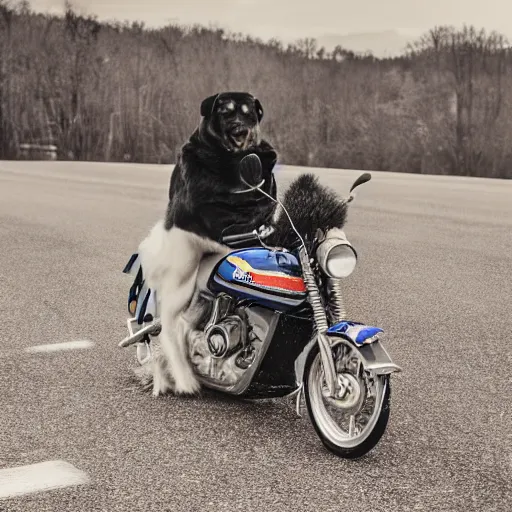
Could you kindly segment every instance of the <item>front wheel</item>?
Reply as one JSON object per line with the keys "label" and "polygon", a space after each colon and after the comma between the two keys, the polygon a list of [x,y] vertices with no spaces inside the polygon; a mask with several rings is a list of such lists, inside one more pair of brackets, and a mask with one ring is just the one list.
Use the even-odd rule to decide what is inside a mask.
{"label": "front wheel", "polygon": [[336,398],[329,398],[318,345],[314,346],[307,358],[304,370],[304,385],[305,399],[308,413],[316,432],[323,444],[329,451],[342,458],[353,459],[363,456],[375,447],[386,430],[390,411],[390,375],[380,376],[371,375],[364,368],[363,361],[357,349],[342,338],[332,347],[339,386]]}

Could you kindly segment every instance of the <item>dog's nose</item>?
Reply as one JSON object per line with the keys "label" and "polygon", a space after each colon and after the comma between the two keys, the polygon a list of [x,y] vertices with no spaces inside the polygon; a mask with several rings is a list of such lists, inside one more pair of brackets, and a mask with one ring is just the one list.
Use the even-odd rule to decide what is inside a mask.
{"label": "dog's nose", "polygon": [[240,119],[238,115],[235,118],[235,119],[231,126],[232,126],[233,129],[241,128],[244,126],[244,122]]}

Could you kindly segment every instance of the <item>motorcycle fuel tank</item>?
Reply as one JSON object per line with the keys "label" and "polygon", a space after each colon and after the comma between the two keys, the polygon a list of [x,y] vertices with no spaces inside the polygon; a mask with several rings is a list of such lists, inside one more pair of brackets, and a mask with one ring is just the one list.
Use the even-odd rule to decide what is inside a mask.
{"label": "motorcycle fuel tank", "polygon": [[260,248],[251,248],[235,251],[223,258],[213,271],[209,285],[210,289],[216,293],[223,292],[240,299],[249,299],[258,304],[285,311],[301,305],[307,299],[307,293],[300,262],[293,254],[283,251]]}

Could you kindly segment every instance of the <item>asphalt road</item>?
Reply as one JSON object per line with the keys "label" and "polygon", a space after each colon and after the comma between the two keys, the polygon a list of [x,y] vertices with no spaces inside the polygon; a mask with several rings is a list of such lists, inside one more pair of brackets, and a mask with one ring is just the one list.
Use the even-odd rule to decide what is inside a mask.
{"label": "asphalt road", "polygon": [[[387,349],[405,372],[392,380],[392,412],[387,432],[376,449],[361,461],[343,461],[325,451],[306,418],[296,418],[291,400],[244,404],[208,394],[196,399],[153,398],[135,388],[129,378],[135,360],[133,352],[116,347],[125,334],[127,279],[120,270],[154,221],[164,213],[170,166],[0,162],[0,306],[3,318],[0,334],[0,469],[63,459],[88,475],[87,484],[0,501],[1,512],[138,511],[377,511],[510,512],[512,505],[512,183],[503,181],[374,173],[372,181],[361,188],[345,231],[361,255],[358,269],[348,281],[346,293],[352,317],[385,328]],[[33,345],[91,339],[94,348],[56,353],[25,353]],[[318,170],[322,181],[345,193],[359,173],[353,171]],[[281,190],[301,170],[278,169],[277,176]]]}

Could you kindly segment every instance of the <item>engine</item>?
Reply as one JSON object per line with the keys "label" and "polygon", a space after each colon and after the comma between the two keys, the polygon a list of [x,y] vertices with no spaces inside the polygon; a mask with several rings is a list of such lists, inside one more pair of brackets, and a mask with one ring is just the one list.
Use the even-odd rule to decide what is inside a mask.
{"label": "engine", "polygon": [[213,358],[223,358],[228,357],[243,347],[246,339],[246,325],[240,316],[230,316],[218,323],[211,326],[205,334],[206,341],[209,350]]}
{"label": "engine", "polygon": [[233,298],[222,293],[214,299],[212,310],[209,320],[202,328],[191,333],[189,337],[189,348],[191,361],[200,375],[220,386],[232,386],[236,384],[253,363],[262,345],[261,339],[264,338],[264,332],[259,332],[257,318],[255,322],[251,322],[251,317],[256,314],[248,307],[237,307]]}

